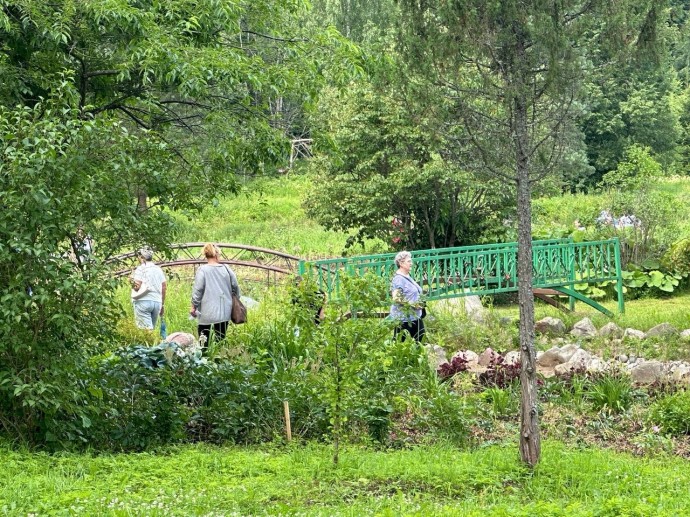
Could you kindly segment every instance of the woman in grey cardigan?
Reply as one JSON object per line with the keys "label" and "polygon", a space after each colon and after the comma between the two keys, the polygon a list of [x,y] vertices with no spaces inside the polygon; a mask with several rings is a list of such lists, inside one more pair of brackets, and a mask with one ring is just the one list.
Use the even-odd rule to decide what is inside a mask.
{"label": "woman in grey cardigan", "polygon": [[203,246],[203,252],[207,260],[207,264],[201,266],[197,271],[194,282],[191,300],[191,309],[190,314],[198,319],[198,334],[203,347],[206,347],[211,337],[211,328],[217,339],[221,340],[225,338],[232,307],[232,295],[240,297],[240,289],[234,272],[227,266],[219,262],[220,251],[214,244],[208,243]]}

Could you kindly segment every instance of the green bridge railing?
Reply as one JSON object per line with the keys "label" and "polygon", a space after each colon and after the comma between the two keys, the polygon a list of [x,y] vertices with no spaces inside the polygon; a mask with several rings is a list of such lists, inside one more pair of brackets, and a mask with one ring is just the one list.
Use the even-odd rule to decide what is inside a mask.
{"label": "green bridge railing", "polygon": [[[424,286],[427,299],[431,300],[517,291],[517,242],[425,250],[411,252],[413,260],[412,276]],[[618,299],[618,311],[624,313],[623,287],[622,283],[619,240],[615,239],[575,243],[571,239],[533,240],[533,287],[551,289],[569,297],[571,304],[577,299],[612,317],[609,310],[574,289],[575,284],[589,284],[615,280]],[[383,278],[391,278],[397,269],[394,263],[395,253],[381,254],[299,262],[299,273],[313,278],[321,289],[330,297],[339,298],[341,293],[341,281],[344,275],[361,275],[372,273]]]}

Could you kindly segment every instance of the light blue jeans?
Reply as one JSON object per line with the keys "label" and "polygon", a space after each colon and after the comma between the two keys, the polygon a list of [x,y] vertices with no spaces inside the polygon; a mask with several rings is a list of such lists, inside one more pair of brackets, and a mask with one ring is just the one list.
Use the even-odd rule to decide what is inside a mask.
{"label": "light blue jeans", "polygon": [[153,330],[155,328],[161,308],[161,302],[149,300],[134,300],[134,313],[135,323],[138,328]]}

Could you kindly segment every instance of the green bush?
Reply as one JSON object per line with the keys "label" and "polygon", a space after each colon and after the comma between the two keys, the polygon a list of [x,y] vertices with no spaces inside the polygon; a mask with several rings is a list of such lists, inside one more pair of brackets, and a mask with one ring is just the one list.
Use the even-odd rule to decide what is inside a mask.
{"label": "green bush", "polygon": [[676,436],[690,434],[690,394],[686,391],[680,391],[675,393],[663,396],[654,402],[650,407],[648,413],[648,421],[652,424],[659,426],[661,433]]}
{"label": "green bush", "polygon": [[[278,299],[264,319],[259,311],[249,324],[232,328],[226,341],[218,343],[212,359],[184,352],[173,344],[127,346],[70,367],[59,365],[47,399],[58,403],[44,406],[41,433],[56,448],[87,447],[106,450],[143,450],[169,443],[195,441],[243,443],[260,443],[284,436],[283,401],[289,402],[293,436],[299,438],[378,442],[387,446],[397,440],[391,436],[402,415],[407,415],[416,442],[428,438],[444,438],[458,443],[466,441],[472,419],[465,399],[438,381],[436,374],[429,367],[424,348],[412,340],[394,339],[390,321],[365,317],[370,308],[380,305],[381,286],[367,278],[353,279],[347,303],[328,303],[326,320],[315,326],[312,310],[299,308],[286,299]],[[364,311],[355,318],[344,317],[352,305]]]}
{"label": "green bush", "polygon": [[661,262],[666,269],[674,272],[686,278],[690,273],[690,238],[686,237],[673,243],[663,256]]}
{"label": "green bush", "polygon": [[188,441],[255,443],[272,439],[284,433],[283,400],[289,400],[294,422],[294,435],[309,438],[320,438],[329,429],[325,405],[319,396],[317,371],[309,361],[295,361],[281,369],[259,368],[254,364],[233,360],[209,361],[197,354],[183,354],[175,345],[151,347],[135,345],[105,357],[96,358],[68,377],[61,378],[66,400],[80,392],[73,405],[79,405],[79,411],[68,411],[63,403],[58,410],[46,415],[46,439],[62,449],[88,445],[93,448],[115,450],[143,450],[163,444]]}
{"label": "green bush", "polygon": [[409,398],[409,406],[411,427],[426,438],[437,438],[448,441],[457,445],[466,445],[470,436],[470,428],[474,424],[477,413],[476,401],[454,391],[451,385],[440,380],[434,372],[430,372],[417,394]]}

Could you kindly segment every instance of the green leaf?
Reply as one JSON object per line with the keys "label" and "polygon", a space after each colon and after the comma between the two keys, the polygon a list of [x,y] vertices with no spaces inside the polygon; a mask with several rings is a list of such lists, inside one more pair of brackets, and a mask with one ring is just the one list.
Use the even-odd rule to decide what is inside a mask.
{"label": "green leaf", "polygon": [[659,260],[652,258],[646,258],[648,259],[644,260],[642,264],[641,264],[644,269],[651,270],[659,269],[660,265],[660,264]]}

